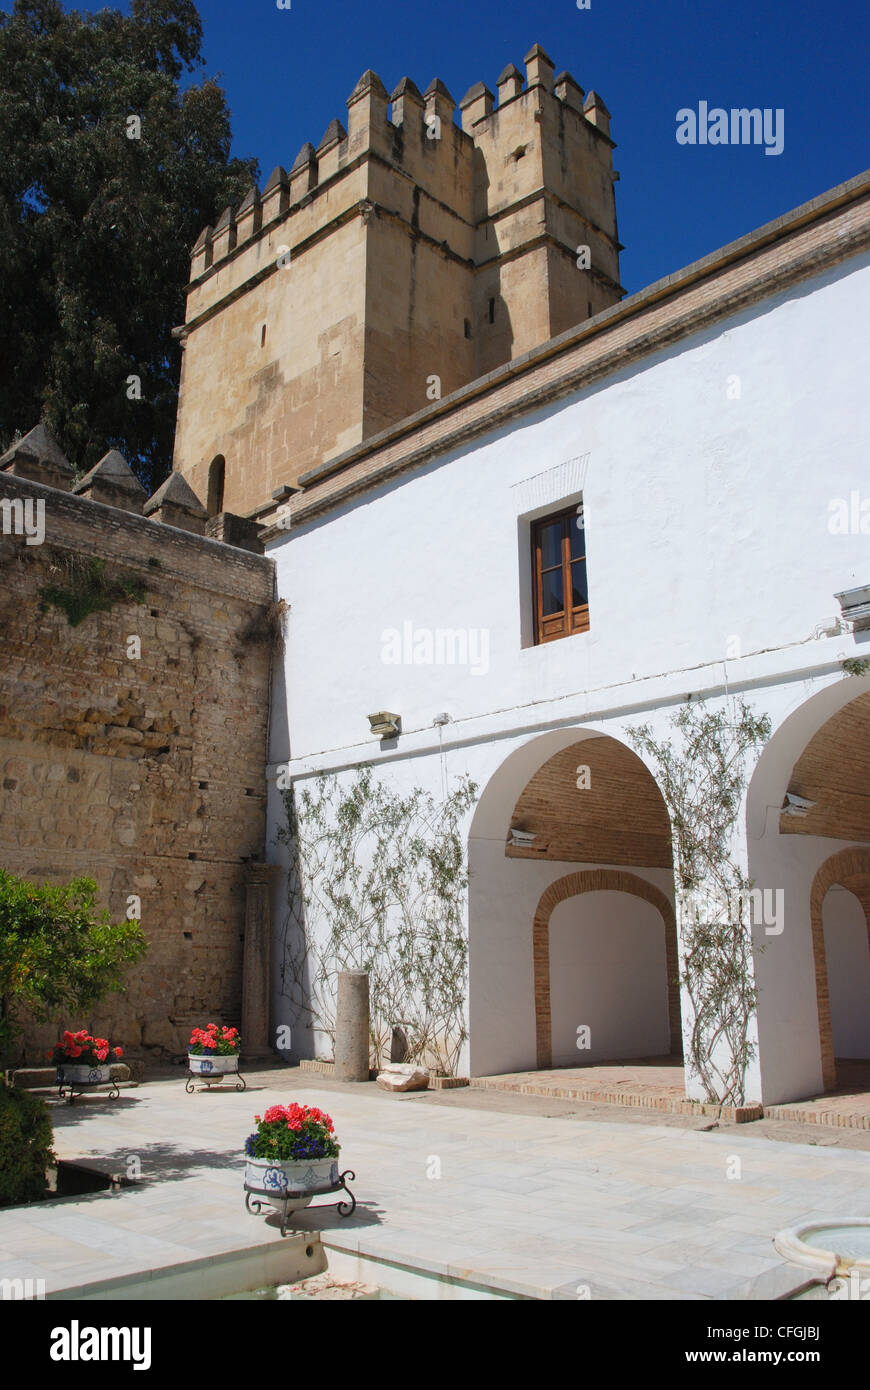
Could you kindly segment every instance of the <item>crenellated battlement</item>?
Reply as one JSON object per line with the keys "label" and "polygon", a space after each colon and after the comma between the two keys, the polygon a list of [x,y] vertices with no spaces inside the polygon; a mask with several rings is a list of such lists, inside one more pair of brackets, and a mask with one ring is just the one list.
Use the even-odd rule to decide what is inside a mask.
{"label": "crenellated battlement", "polygon": [[[215,226],[205,226],[192,251],[191,282],[195,282],[265,229],[292,216],[299,206],[362,156],[375,156],[412,178],[433,198],[455,188],[455,164],[464,153],[469,177],[482,193],[493,182],[487,164],[472,168],[471,152],[475,146],[509,158],[517,153],[513,142],[518,124],[528,124],[530,136],[545,114],[564,125],[573,121],[574,133],[591,128],[592,150],[598,136],[606,137],[598,158],[610,165],[610,112],[594,90],[588,96],[568,71],[554,77],[555,64],[537,44],[525,58],[525,76],[511,63],[497,80],[498,100],[482,81],[472,86],[458,105],[442,81],[435,77],[423,93],[407,75],[390,94],[377,74],[367,69],[347,99],[348,129],[335,117],[317,146],[305,143],[288,172],[277,165],[261,193],[254,185],[238,207],[223,209]],[[455,209],[472,219],[475,203],[474,190],[467,189],[466,207]],[[505,111],[520,100],[521,110]]]}
{"label": "crenellated battlement", "polygon": [[[406,75],[390,93],[378,75],[367,69],[346,100],[346,124],[334,117],[316,146],[306,142],[288,170],[278,165],[262,190],[252,187],[239,206],[224,208],[193,246],[186,323],[178,332],[185,350],[175,465],[203,493],[210,456],[226,456],[229,502],[237,512],[251,511],[310,467],[427,404],[426,381],[435,376],[444,395],[620,299],[610,116],[605,105],[535,45],[525,57],[525,71],[510,63],[492,89],[478,81],[458,103],[438,77],[423,90]],[[271,419],[268,444],[261,433]]]}

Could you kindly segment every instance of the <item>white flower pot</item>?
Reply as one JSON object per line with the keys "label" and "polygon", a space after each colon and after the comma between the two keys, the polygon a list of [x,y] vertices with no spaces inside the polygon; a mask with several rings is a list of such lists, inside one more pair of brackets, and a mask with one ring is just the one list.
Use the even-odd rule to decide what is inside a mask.
{"label": "white flower pot", "polygon": [[239,1054],[221,1056],[204,1054],[200,1055],[188,1053],[189,1068],[190,1072],[196,1075],[209,1076],[225,1075],[238,1073],[239,1063]]}
{"label": "white flower pot", "polygon": [[292,1205],[293,1210],[304,1208],[310,1203],[318,1188],[328,1187],[338,1181],[339,1173],[338,1161],[334,1158],[291,1160],[283,1161],[246,1157],[245,1184],[257,1197],[281,1210],[286,1197],[288,1207]]}
{"label": "white flower pot", "polygon": [[82,1065],[70,1062],[59,1063],[57,1069],[57,1080],[59,1085],[80,1084],[105,1084],[111,1081],[111,1064],[107,1063],[94,1065]]}

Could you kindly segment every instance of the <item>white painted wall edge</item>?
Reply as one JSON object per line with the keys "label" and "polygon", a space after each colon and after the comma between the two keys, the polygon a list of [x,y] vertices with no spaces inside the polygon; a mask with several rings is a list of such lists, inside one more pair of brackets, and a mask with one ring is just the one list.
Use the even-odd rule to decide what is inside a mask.
{"label": "white painted wall edge", "polygon": [[[803,643],[746,656],[732,663],[718,662],[649,677],[598,690],[571,693],[552,699],[453,721],[443,727],[443,750],[527,734],[531,735],[554,728],[636,715],[647,720],[655,706],[683,704],[690,692],[694,699],[715,699],[749,691],[754,687],[804,680],[827,681],[842,678],[842,662],[856,654],[851,634],[841,633],[829,638],[809,638]],[[383,750],[375,739],[268,764],[267,780],[276,780],[280,769],[287,769],[293,779],[354,767],[361,762],[384,764],[441,751],[437,726],[402,733],[393,749]],[[794,660],[812,642],[812,659]],[[610,697],[606,704],[600,699],[605,693]],[[788,653],[793,664],[783,660]]]}

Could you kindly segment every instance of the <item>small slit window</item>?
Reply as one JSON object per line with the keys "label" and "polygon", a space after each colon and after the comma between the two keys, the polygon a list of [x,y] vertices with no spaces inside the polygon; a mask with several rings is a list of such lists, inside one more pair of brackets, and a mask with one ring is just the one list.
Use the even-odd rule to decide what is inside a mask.
{"label": "small slit window", "polygon": [[210,518],[219,514],[223,509],[225,474],[225,458],[221,455],[217,455],[209,465],[208,482],[207,511]]}

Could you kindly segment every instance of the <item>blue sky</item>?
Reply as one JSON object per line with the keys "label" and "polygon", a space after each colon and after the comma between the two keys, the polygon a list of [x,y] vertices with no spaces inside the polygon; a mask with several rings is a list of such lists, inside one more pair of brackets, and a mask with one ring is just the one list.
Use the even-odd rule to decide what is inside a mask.
{"label": "blue sky", "polygon": [[[332,117],[346,121],[346,99],[363,70],[372,67],[391,91],[406,74],[423,90],[435,75],[443,79],[457,101],[481,79],[494,91],[498,75],[511,60],[522,69],[524,56],[536,41],[587,90],[599,91],[611,111],[615,166],[622,176],[616,187],[623,285],[631,293],[870,167],[870,13],[866,0],[826,0],[826,4],[781,0],[592,0],[589,10],[578,10],[576,0],[402,0],[292,0],[291,10],[279,10],[274,0],[201,0],[207,75],[220,75],[232,111],[235,153],[257,156],[265,179],[277,162],[289,166],[306,139],[317,145]],[[760,146],[679,145],[675,139],[677,111],[705,100],[710,106],[784,109],[784,150],[769,157]],[[67,8],[98,10],[104,5],[81,3]]]}

